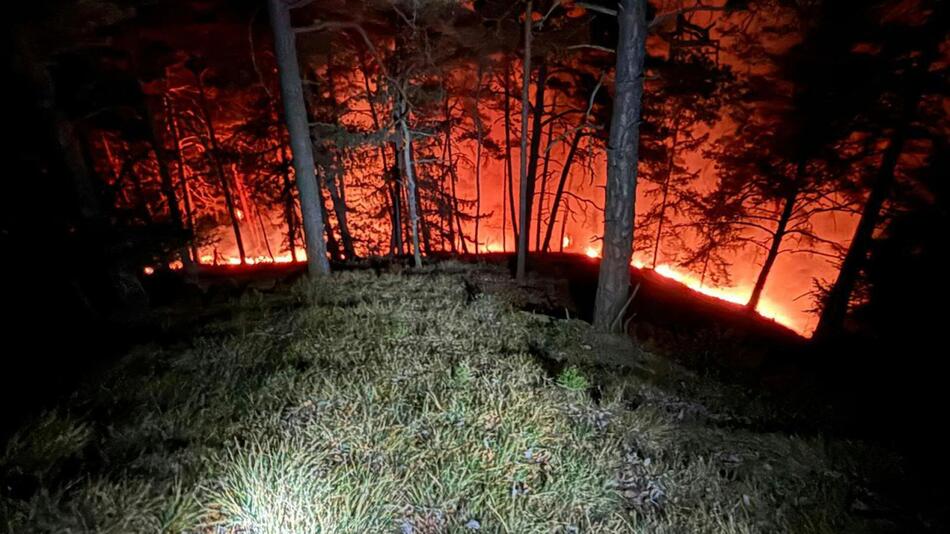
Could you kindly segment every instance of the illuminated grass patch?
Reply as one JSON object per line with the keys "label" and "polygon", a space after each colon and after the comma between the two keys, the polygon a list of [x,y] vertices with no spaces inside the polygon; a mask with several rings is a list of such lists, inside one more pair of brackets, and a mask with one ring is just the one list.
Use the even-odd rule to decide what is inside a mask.
{"label": "illuminated grass patch", "polygon": [[[593,365],[616,356],[594,354],[582,339],[586,325],[519,312],[491,293],[472,297],[463,284],[464,268],[458,272],[376,276],[371,273],[344,273],[271,297],[246,297],[235,303],[231,320],[210,325],[185,347],[136,349],[100,382],[76,395],[76,401],[28,426],[9,443],[0,461],[0,475],[8,486],[0,499],[1,530],[8,532],[147,532],[261,534],[353,532],[435,533],[448,532],[831,532],[858,522],[848,514],[845,494],[850,480],[828,456],[822,439],[805,439],[724,425],[769,413],[765,408],[740,416],[735,406],[757,407],[749,399],[717,397],[718,387],[674,367],[654,367],[650,381],[637,370]],[[555,373],[545,368],[537,352],[550,346],[555,357],[571,361]],[[855,448],[842,448],[850,466],[858,463]]]}

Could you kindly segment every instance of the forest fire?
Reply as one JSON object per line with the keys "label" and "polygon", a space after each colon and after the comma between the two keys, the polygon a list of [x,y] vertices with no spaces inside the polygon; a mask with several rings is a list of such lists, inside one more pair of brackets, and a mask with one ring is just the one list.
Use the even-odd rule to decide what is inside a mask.
{"label": "forest fire", "polygon": [[[612,57],[595,49],[580,55],[564,43],[538,41],[536,51],[545,63],[524,88],[527,104],[518,97],[524,77],[517,47],[516,25],[505,29],[511,39],[480,48],[458,41],[454,32],[469,31],[470,6],[449,15],[459,27],[435,36],[447,57],[406,80],[395,80],[378,54],[393,54],[402,28],[372,5],[363,5],[359,15],[375,32],[323,29],[300,34],[299,42],[313,47],[302,60],[308,118],[312,130],[329,256],[336,260],[357,256],[442,252],[472,254],[516,251],[520,200],[518,163],[523,155],[531,178],[530,227],[527,246],[532,252],[561,251],[599,257],[604,222],[602,193],[606,178],[605,134],[611,97],[604,85]],[[645,119],[637,196],[636,260],[701,292],[739,303],[752,297],[761,313],[806,334],[815,326],[813,298],[800,297],[833,280],[843,249],[857,222],[853,212],[860,199],[834,200],[834,183],[802,189],[783,223],[784,200],[767,191],[747,192],[748,204],[733,203],[732,174],[746,172],[731,143],[745,143],[728,125],[741,109],[751,128],[759,118],[754,106],[730,102],[725,95],[740,89],[741,45],[726,35],[737,21],[713,12],[698,12],[666,29],[671,34],[647,42],[658,62],[646,88]],[[232,266],[306,261],[301,203],[293,185],[296,179],[274,96],[278,91],[274,53],[252,32],[250,57],[257,75],[235,72],[250,61],[246,52],[207,54],[202,43],[175,36],[169,44],[175,53],[149,60],[156,64],[104,62],[93,67],[114,76],[131,75],[139,79],[148,137],[133,139],[108,125],[88,128],[89,147],[95,170],[115,192],[114,207],[135,226],[161,221],[184,228],[192,237],[179,254],[195,264]],[[403,92],[413,100],[409,128],[413,184],[406,181],[398,110]],[[569,42],[585,43],[582,8],[574,6],[563,19],[551,19]],[[215,23],[216,38],[246,40],[244,23],[224,19]],[[721,84],[701,89],[675,86],[686,75]],[[413,62],[420,51],[408,47],[403,60]],[[168,36],[146,34],[145,42],[168,40]],[[529,107],[528,122],[519,125],[518,114]],[[771,76],[778,66],[758,66]],[[138,71],[149,67],[149,81]],[[365,38],[378,43],[366,49]]]}
{"label": "forest fire", "polygon": [[[301,198],[298,163],[282,120],[278,59],[263,23],[202,11],[176,24],[184,30],[170,35],[161,24],[114,35],[122,54],[104,54],[94,48],[71,65],[79,77],[61,83],[97,87],[73,106],[89,108],[74,141],[90,166],[86,174],[104,184],[109,215],[131,233],[178,233],[173,254],[151,258],[142,265],[250,265],[307,261],[305,202],[320,213],[328,257],[335,260],[368,256],[453,254],[566,252],[602,257],[610,116],[616,95],[612,35],[589,33],[609,20],[611,11],[571,2],[554,4],[525,18],[492,3],[447,5],[407,22],[384,2],[353,5],[320,1],[320,15],[337,21],[299,26],[291,48],[302,82],[302,108],[311,143],[316,194]],[[884,220],[888,199],[861,191],[873,170],[891,182],[911,179],[925,160],[893,151],[926,152],[927,141],[895,138],[841,116],[838,130],[824,128],[824,120],[798,124],[795,102],[820,83],[789,69],[778,57],[807,48],[811,33],[768,25],[775,18],[809,17],[790,7],[769,11],[706,6],[685,10],[673,2],[662,2],[646,43],[645,77],[636,179],[633,262],[706,294],[748,307],[808,335],[828,294],[837,320],[859,296],[856,267],[875,228],[858,222]],[[836,49],[841,61],[858,61],[879,48],[858,42]],[[834,68],[820,55],[804,55],[816,72]],[[523,21],[530,18],[533,47],[525,50]],[[737,37],[744,32],[759,32],[757,45]],[[297,19],[315,10],[309,6],[293,10]],[[923,98],[924,86],[906,98]],[[418,24],[429,28],[421,42]],[[841,96],[860,90],[844,86]],[[937,61],[929,50],[922,60]],[[800,157],[785,148],[799,146]]]}
{"label": "forest fire", "polygon": [[[747,304],[751,288],[719,288],[706,286],[701,279],[686,273],[677,271],[669,265],[661,264],[654,269],[656,273],[681,283],[694,290],[709,296],[732,303],[742,305]],[[781,306],[767,299],[761,299],[755,311],[764,317],[771,319],[792,329],[803,335],[807,335],[811,333],[807,325],[789,316]],[[643,268],[642,264],[635,262],[635,266]]]}
{"label": "forest fire", "polygon": [[[666,264],[660,264],[653,270],[659,275],[683,284],[693,290],[724,301],[741,305],[747,303],[751,288],[720,288],[707,286],[701,279]],[[756,309],[759,314],[790,328],[803,335],[807,335],[811,332],[809,323],[789,316],[782,306],[766,298],[760,301]],[[306,262],[306,250],[298,248],[295,260],[288,252],[270,257],[262,256],[245,258],[245,265],[256,265],[272,263],[280,264]],[[223,265],[238,266],[242,265],[240,257],[235,254],[205,254],[201,256],[201,265]],[[500,243],[489,241],[483,249],[487,253],[510,252],[502,249]],[[596,248],[587,247],[583,254],[590,258],[600,258],[600,253]],[[184,266],[179,260],[167,264],[170,269],[179,270]],[[642,261],[635,259],[630,264],[638,269],[648,268]],[[564,250],[569,251],[571,242],[566,235],[562,242]],[[144,267],[145,274],[150,275],[156,272],[152,266]]]}
{"label": "forest fire", "polygon": [[777,532],[950,532],[950,460],[935,433],[950,371],[934,349],[945,344],[947,193],[950,164],[950,0],[61,0],[10,3],[9,159],[0,197],[0,242],[9,351],[0,366],[0,437],[0,522],[8,532],[403,532]]}

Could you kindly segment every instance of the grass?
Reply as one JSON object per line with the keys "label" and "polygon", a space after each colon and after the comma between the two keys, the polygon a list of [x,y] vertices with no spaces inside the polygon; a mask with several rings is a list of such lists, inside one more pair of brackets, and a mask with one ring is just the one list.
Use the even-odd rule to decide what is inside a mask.
{"label": "grass", "polygon": [[247,294],[233,303],[231,317],[203,326],[194,338],[179,346],[143,346],[130,353],[107,376],[77,392],[66,404],[41,416],[10,439],[0,456],[0,532],[270,534],[350,532],[438,533],[445,532],[726,532],[868,532],[876,525],[853,513],[854,491],[876,475],[867,471],[871,454],[891,456],[861,444],[757,430],[776,415],[763,400],[699,377],[655,357],[626,362],[607,345],[592,342],[586,324],[520,312],[500,293],[472,293],[465,268],[453,264],[410,274],[342,273],[274,295]]}
{"label": "grass", "polygon": [[576,367],[566,367],[557,377],[557,384],[566,389],[577,392],[582,392],[587,390],[589,386],[588,380],[584,376]]}

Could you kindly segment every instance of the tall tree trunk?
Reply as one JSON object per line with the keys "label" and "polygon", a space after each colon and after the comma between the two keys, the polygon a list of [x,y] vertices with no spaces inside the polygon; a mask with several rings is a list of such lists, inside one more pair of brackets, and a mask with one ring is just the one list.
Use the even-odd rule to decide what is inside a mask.
{"label": "tall tree trunk", "polygon": [[307,115],[295,44],[295,38],[291,24],[289,8],[283,0],[268,0],[269,13],[275,41],[275,51],[280,78],[281,94],[284,107],[284,114],[291,142],[292,155],[301,208],[308,263],[309,275],[327,274],[330,270],[324,237],[324,223],[320,205],[320,195],[316,178],[311,139],[307,122]]}
{"label": "tall tree trunk", "polygon": [[566,230],[567,214],[566,212],[564,219],[563,217],[560,231],[559,248],[559,252],[563,253],[564,249],[565,234]]}
{"label": "tall tree trunk", "polygon": [[[399,178],[398,165],[394,163],[390,165],[387,155],[385,145],[380,145],[378,150],[383,168],[383,180],[394,185],[386,185],[386,194],[389,198],[391,231],[390,246],[390,256],[403,253],[400,214],[400,206],[398,188]],[[364,89],[374,128],[379,132],[382,128],[379,113],[376,107],[375,99],[370,87],[368,69],[364,55],[361,50],[359,56]],[[398,161],[399,157],[397,148],[393,144],[394,161]]]}
{"label": "tall tree trunk", "polygon": [[272,250],[267,232],[263,221],[263,217],[259,210],[255,210],[258,222],[259,228],[261,232],[268,255],[272,263],[276,261],[274,254]]}
{"label": "tall tree trunk", "polygon": [[562,168],[555,195],[550,210],[548,224],[545,233],[543,244],[541,248],[542,252],[548,252],[550,249],[550,242],[556,222],[557,215],[560,204],[577,150],[580,141],[584,134],[583,129],[578,129],[573,138],[566,158]]}
{"label": "tall tree trunk", "polygon": [[[231,162],[230,167],[231,184],[234,183],[238,209],[242,219],[251,231],[250,236],[251,248],[260,248],[260,243],[256,234],[253,221],[256,206],[247,195],[247,191],[243,182],[243,178],[237,167],[237,163]],[[243,235],[247,237],[247,232]]]}
{"label": "tall tree trunk", "polygon": [[[441,177],[441,205],[440,214],[441,224],[440,229],[442,236],[442,250],[446,251],[446,240],[448,243],[449,249],[452,253],[456,252],[454,221],[454,194],[450,184],[455,184],[452,180],[451,167],[448,150],[450,145],[451,127],[446,119],[445,134],[442,144],[441,162],[442,166]],[[448,96],[443,86],[443,106],[447,113]]]}
{"label": "tall tree trunk", "polygon": [[[415,197],[414,201],[417,207],[417,211],[419,215],[418,230],[421,240],[421,249],[427,256],[432,254],[431,243],[431,239],[429,223],[425,216],[425,207],[422,201],[421,191],[417,184],[415,188]],[[410,150],[410,160],[415,162],[414,152]],[[417,176],[415,169],[413,167],[413,177]]]}
{"label": "tall tree trunk", "polygon": [[[158,113],[149,108],[150,112],[147,116],[149,141],[155,155],[160,181],[160,187],[168,208],[169,219],[175,230],[184,238],[186,230],[177,197],[169,165],[169,153],[165,143],[161,125],[158,118]],[[180,260],[185,267],[192,263],[187,246],[182,246],[179,252]],[[163,105],[163,112],[167,109]]]}
{"label": "tall tree trunk", "polygon": [[168,103],[168,99],[166,96],[166,114],[169,118],[171,135],[175,152],[177,172],[178,176],[187,224],[187,228],[190,233],[189,246],[193,265],[200,263],[200,258],[196,243],[196,237],[193,212],[191,202],[191,193],[187,181],[187,175],[185,165],[184,156],[181,149],[179,128],[177,118],[172,108]]}
{"label": "tall tree trunk", "polygon": [[[504,90],[504,116],[505,138],[505,160],[506,165],[505,169],[507,178],[507,191],[508,209],[511,218],[512,234],[517,248],[518,237],[517,214],[515,207],[513,188],[513,175],[511,135],[511,108],[510,104],[511,98],[510,84],[511,80],[511,60],[506,63]],[[505,200],[503,197],[503,205]]]}
{"label": "tall tree trunk", "polygon": [[527,249],[529,233],[529,228],[526,223],[531,214],[529,203],[528,167],[527,140],[529,104],[529,93],[531,70],[531,50],[533,5],[532,0],[527,0],[524,18],[524,51],[522,85],[522,91],[520,169],[520,195],[519,228],[517,244],[516,277],[518,281],[524,281],[526,277]]}
{"label": "tall tree trunk", "polygon": [[401,144],[409,212],[411,239],[412,237],[414,263],[416,267],[421,267],[422,263],[420,247],[419,224],[419,217],[416,192],[416,179],[414,173],[414,165],[412,157],[412,135],[408,125],[409,117],[409,110],[408,103],[401,95],[397,98],[398,124],[401,134]]}
{"label": "tall tree trunk", "polygon": [[446,137],[448,165],[451,181],[451,185],[452,205],[453,211],[451,218],[456,226],[459,244],[464,254],[468,254],[466,238],[462,224],[460,206],[458,201],[457,188],[458,177],[453,152],[453,146],[451,134],[451,112],[447,97],[444,101],[445,133]]}
{"label": "tall tree trunk", "polygon": [[479,234],[481,213],[481,173],[483,132],[479,106],[480,100],[480,92],[482,83],[483,69],[481,62],[479,61],[477,80],[477,85],[475,94],[473,119],[476,127],[476,152],[475,167],[476,189],[475,238],[475,254],[478,255],[480,251],[480,238]]}
{"label": "tall tree trunk", "polygon": [[[451,192],[453,200],[453,217],[456,228],[456,232],[458,236],[459,246],[461,247],[463,254],[469,254],[466,237],[462,223],[460,206],[458,200],[457,187],[458,177],[453,165],[451,172]],[[451,145],[450,147],[450,161],[451,159]]]}
{"label": "tall tree trunk", "polygon": [[907,132],[907,125],[903,124],[896,129],[884,152],[870,192],[862,210],[862,214],[856,227],[849,247],[834,283],[827,296],[814,335],[815,339],[826,338],[840,330],[846,316],[854,288],[868,255],[873,239],[873,233],[879,221],[882,208],[893,186],[895,169],[906,140]]}
{"label": "tall tree trunk", "polygon": [[403,193],[402,176],[402,160],[398,143],[393,143],[392,147],[393,151],[393,163],[391,167],[389,176],[390,180],[390,191],[393,207],[392,217],[393,231],[399,255],[404,254],[407,244],[408,234],[406,221],[403,215],[406,210]]}
{"label": "tall tree trunk", "polygon": [[[329,172],[325,174],[324,183],[329,193],[340,234],[343,249],[346,259],[352,259],[356,257],[354,243],[348,228],[346,204],[343,197],[342,188],[338,188],[336,180],[336,172]],[[342,181],[342,173],[340,177]]]}
{"label": "tall tree trunk", "polygon": [[[390,169],[391,181],[390,191],[392,198],[393,211],[392,216],[392,225],[393,239],[398,256],[404,254],[404,249],[401,212],[402,214],[402,198],[400,182],[401,176],[399,165],[395,165]],[[402,161],[397,152],[397,161]]]}
{"label": "tall tree trunk", "polygon": [[[794,212],[796,201],[799,192],[797,186],[791,189],[784,200],[784,205],[765,260],[757,278],[749,299],[746,305],[748,309],[755,310],[759,302],[770,272],[778,256],[782,242],[787,232],[788,224]],[[804,170],[804,164],[800,162],[798,173],[801,174]]]}
{"label": "tall tree trunk", "polygon": [[[330,153],[328,155],[334,168],[332,172],[325,173],[325,180],[332,203],[337,222],[344,251],[347,259],[354,259],[356,255],[352,237],[348,224],[343,165],[339,147],[328,148]],[[338,106],[335,96],[337,91],[334,79],[333,57],[331,44],[328,58],[326,79],[333,110],[337,110]],[[333,112],[332,119],[334,125],[339,125],[339,115]]]}
{"label": "tall tree trunk", "polygon": [[[553,138],[554,120],[552,119],[548,126],[548,130],[545,145],[545,149],[541,177],[541,185],[538,197],[538,205],[536,223],[535,249],[541,252],[541,231],[547,186],[548,172],[552,148],[551,144]],[[551,111],[553,116],[556,109],[556,95],[552,102]]]}
{"label": "tall tree trunk", "polygon": [[662,188],[662,195],[656,234],[652,259],[652,266],[655,270],[657,263],[665,217],[665,213],[668,205],[668,197],[675,166],[675,157],[678,144],[679,124],[679,119],[677,116],[674,120],[674,126],[672,135],[670,152],[667,164],[664,182]]}
{"label": "tall tree trunk", "polygon": [[904,75],[906,80],[902,97],[901,121],[895,129],[888,145],[885,149],[875,180],[836,280],[827,297],[814,336],[819,339],[828,337],[840,331],[847,313],[852,293],[868,255],[873,239],[873,233],[880,219],[880,213],[894,183],[894,172],[913,123],[928,78],[927,74],[939,56],[946,33],[940,30],[946,27],[950,9],[947,2],[936,2],[926,25],[920,29],[920,34],[927,36],[927,41],[922,44],[916,67]]}
{"label": "tall tree trunk", "polygon": [[326,203],[323,197],[323,190],[321,187],[320,192],[321,197],[320,208],[322,217],[324,224],[324,229],[326,236],[327,249],[330,256],[333,260],[338,262],[342,260],[344,253],[336,236],[330,223],[330,217],[326,207]]}
{"label": "tall tree trunk", "polygon": [[287,156],[285,147],[281,144],[279,148],[279,155],[283,188],[282,195],[284,202],[284,212],[287,228],[287,235],[289,250],[292,262],[296,263],[298,259],[296,250],[297,228],[296,204],[293,193],[293,183],[290,175],[289,168],[290,162]]}
{"label": "tall tree trunk", "polygon": [[240,262],[243,266],[246,262],[246,255],[240,227],[240,222],[236,212],[233,196],[220,159],[221,153],[212,116],[203,81],[200,72],[195,73],[199,91],[199,98],[202,114],[206,125],[210,147],[212,166],[213,171],[224,196],[226,208],[228,213],[239,254]]}
{"label": "tall tree trunk", "polygon": [[607,156],[608,162],[604,217],[604,232],[602,254],[594,312],[594,328],[606,332],[617,331],[621,322],[619,317],[628,296],[630,284],[630,264],[633,246],[635,202],[638,158],[639,132],[643,87],[643,70],[647,33],[646,16],[647,6],[645,0],[622,0],[618,15],[619,33],[616,51],[616,84]]}
{"label": "tall tree trunk", "polygon": [[[532,219],[534,200],[536,189],[541,140],[543,136],[543,116],[545,109],[545,96],[547,68],[546,63],[542,60],[539,65],[536,86],[535,101],[533,106],[531,140],[527,172],[527,218],[522,222],[521,227],[526,234],[525,243],[526,255],[530,248],[530,231]],[[539,227],[541,222],[540,217],[536,222]],[[539,231],[535,241],[537,246]]]}
{"label": "tall tree trunk", "polygon": [[507,252],[507,219],[508,215],[507,211],[507,203],[505,199],[506,191],[509,186],[509,180],[510,178],[506,170],[503,179],[502,204],[502,252]]}

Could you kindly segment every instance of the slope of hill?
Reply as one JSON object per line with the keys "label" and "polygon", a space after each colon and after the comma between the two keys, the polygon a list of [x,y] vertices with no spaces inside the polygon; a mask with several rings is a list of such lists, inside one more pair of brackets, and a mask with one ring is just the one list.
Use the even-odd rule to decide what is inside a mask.
{"label": "slope of hill", "polygon": [[88,382],[66,401],[23,427],[7,444],[0,459],[0,529],[7,532],[191,533],[438,532],[909,532],[926,526],[888,495],[901,475],[901,458],[869,443],[782,431],[785,416],[766,400],[738,386],[724,385],[645,352],[623,338],[595,335],[584,322],[518,310],[520,292],[500,269],[447,262],[421,271],[342,273],[266,293],[250,290],[225,304],[226,313],[207,317],[184,339],[135,347],[104,375]]}

